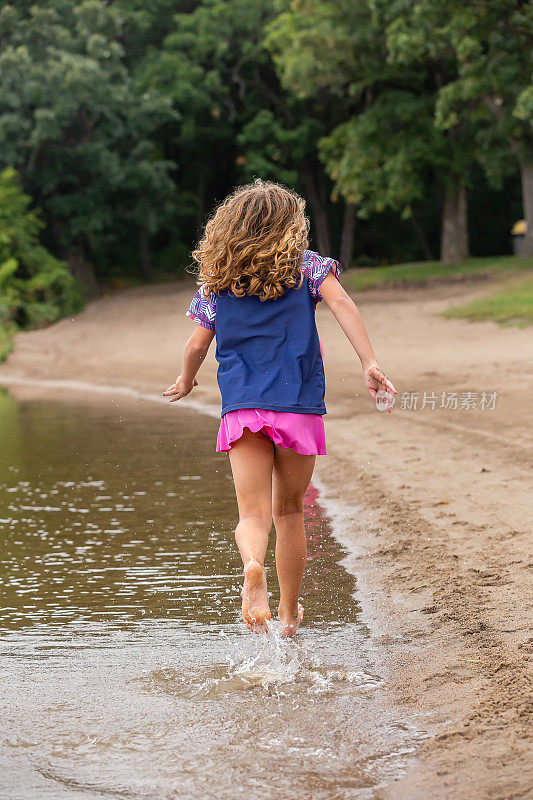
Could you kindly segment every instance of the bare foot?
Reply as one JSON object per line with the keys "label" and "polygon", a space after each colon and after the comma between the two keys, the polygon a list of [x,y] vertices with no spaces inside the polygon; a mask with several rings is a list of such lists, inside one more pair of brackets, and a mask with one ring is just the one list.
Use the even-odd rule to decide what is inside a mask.
{"label": "bare foot", "polygon": [[281,632],[283,636],[293,636],[302,621],[304,612],[304,607],[298,602],[296,613],[287,611],[280,605],[278,609],[278,613],[282,624]]}
{"label": "bare foot", "polygon": [[241,592],[242,600],[242,615],[245,623],[249,630],[253,632],[266,632],[267,628],[266,622],[271,619],[271,614],[268,603],[268,598],[266,576],[265,568],[261,564],[252,558],[244,570],[244,584]]}

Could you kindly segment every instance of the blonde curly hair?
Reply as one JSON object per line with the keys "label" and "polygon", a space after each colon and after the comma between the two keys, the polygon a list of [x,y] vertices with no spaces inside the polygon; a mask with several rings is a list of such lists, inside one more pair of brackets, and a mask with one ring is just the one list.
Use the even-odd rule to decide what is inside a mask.
{"label": "blonde curly hair", "polygon": [[305,215],[305,201],[296,193],[279,184],[256,179],[253,183],[239,187],[221,203],[207,223],[202,237],[192,255],[198,265],[198,281],[206,295],[228,290],[238,297],[245,295],[257,295],[262,301],[276,299],[284,295],[287,289],[300,286],[303,280],[302,267],[303,252],[308,246],[309,221]]}

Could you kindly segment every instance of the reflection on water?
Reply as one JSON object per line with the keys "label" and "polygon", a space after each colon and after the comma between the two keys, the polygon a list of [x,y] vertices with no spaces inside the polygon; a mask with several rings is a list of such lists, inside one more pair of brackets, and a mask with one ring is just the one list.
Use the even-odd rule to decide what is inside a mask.
{"label": "reflection on water", "polygon": [[[238,620],[241,565],[233,539],[235,505],[227,457],[213,452],[217,421],[142,403],[98,406],[37,401],[17,404],[8,394],[0,395],[0,581],[3,676],[1,713],[8,732],[0,753],[0,781],[9,800],[116,797],[202,799],[240,796],[279,798],[371,798],[378,783],[397,773],[416,736],[382,707],[375,717],[383,682],[369,664],[353,598],[354,578],[339,565],[344,551],[333,538],[312,486],[308,492],[306,513],[310,558],[303,593],[307,625],[293,642],[282,640],[275,625],[268,637],[251,636]],[[272,585],[276,574],[272,560],[267,562]]]}

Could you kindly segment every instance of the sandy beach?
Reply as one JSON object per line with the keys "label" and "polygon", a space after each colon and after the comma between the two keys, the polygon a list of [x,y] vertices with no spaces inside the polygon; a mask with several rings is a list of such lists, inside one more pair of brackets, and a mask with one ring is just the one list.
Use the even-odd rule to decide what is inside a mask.
{"label": "sandy beach", "polygon": [[[507,800],[530,797],[533,784],[531,750],[532,728],[531,616],[532,604],[531,521],[533,517],[531,482],[531,410],[533,339],[530,329],[445,319],[439,314],[452,304],[467,302],[489,291],[487,285],[471,283],[408,289],[372,290],[356,298],[381,365],[399,390],[393,414],[378,413],[364,387],[359,363],[325,304],[318,306],[317,317],[327,371],[327,457],[318,459],[316,475],[326,497],[351,509],[345,533],[352,547],[351,567],[357,576],[359,600],[394,704],[423,716],[431,735],[419,746],[413,768],[375,796],[390,799]],[[38,381],[58,381],[47,391],[65,393],[77,382],[159,393],[176,378],[184,343],[193,325],[184,314],[195,288],[191,279],[113,293],[89,304],[82,313],[41,330],[17,334],[14,352],[0,368],[0,379],[17,398],[29,399],[42,392]],[[219,405],[214,347],[199,374],[199,385],[189,399],[214,407]],[[92,393],[78,385],[76,396]]]}

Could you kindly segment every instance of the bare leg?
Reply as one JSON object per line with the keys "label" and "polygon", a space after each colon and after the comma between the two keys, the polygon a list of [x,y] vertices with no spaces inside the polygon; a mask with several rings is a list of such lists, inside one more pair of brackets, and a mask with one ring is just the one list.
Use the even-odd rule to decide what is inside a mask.
{"label": "bare leg", "polygon": [[239,522],[236,529],[235,536],[244,566],[244,584],[242,590],[242,610],[243,618],[248,628],[255,632],[266,630],[266,623],[271,617],[268,601],[267,585],[264,563],[272,521],[272,475],[274,456],[274,446],[266,437],[259,433],[253,433],[245,429],[242,436],[232,447],[229,454],[237,498],[239,513]]}
{"label": "bare leg", "polygon": [[282,623],[282,634],[290,636],[294,634],[303,617],[303,608],[298,601],[306,560],[306,540],[303,517],[303,499],[312,476],[316,457],[298,454],[290,449],[282,449],[276,446],[275,451],[273,478],[273,515],[276,532],[276,563],[280,592],[279,616]]}

